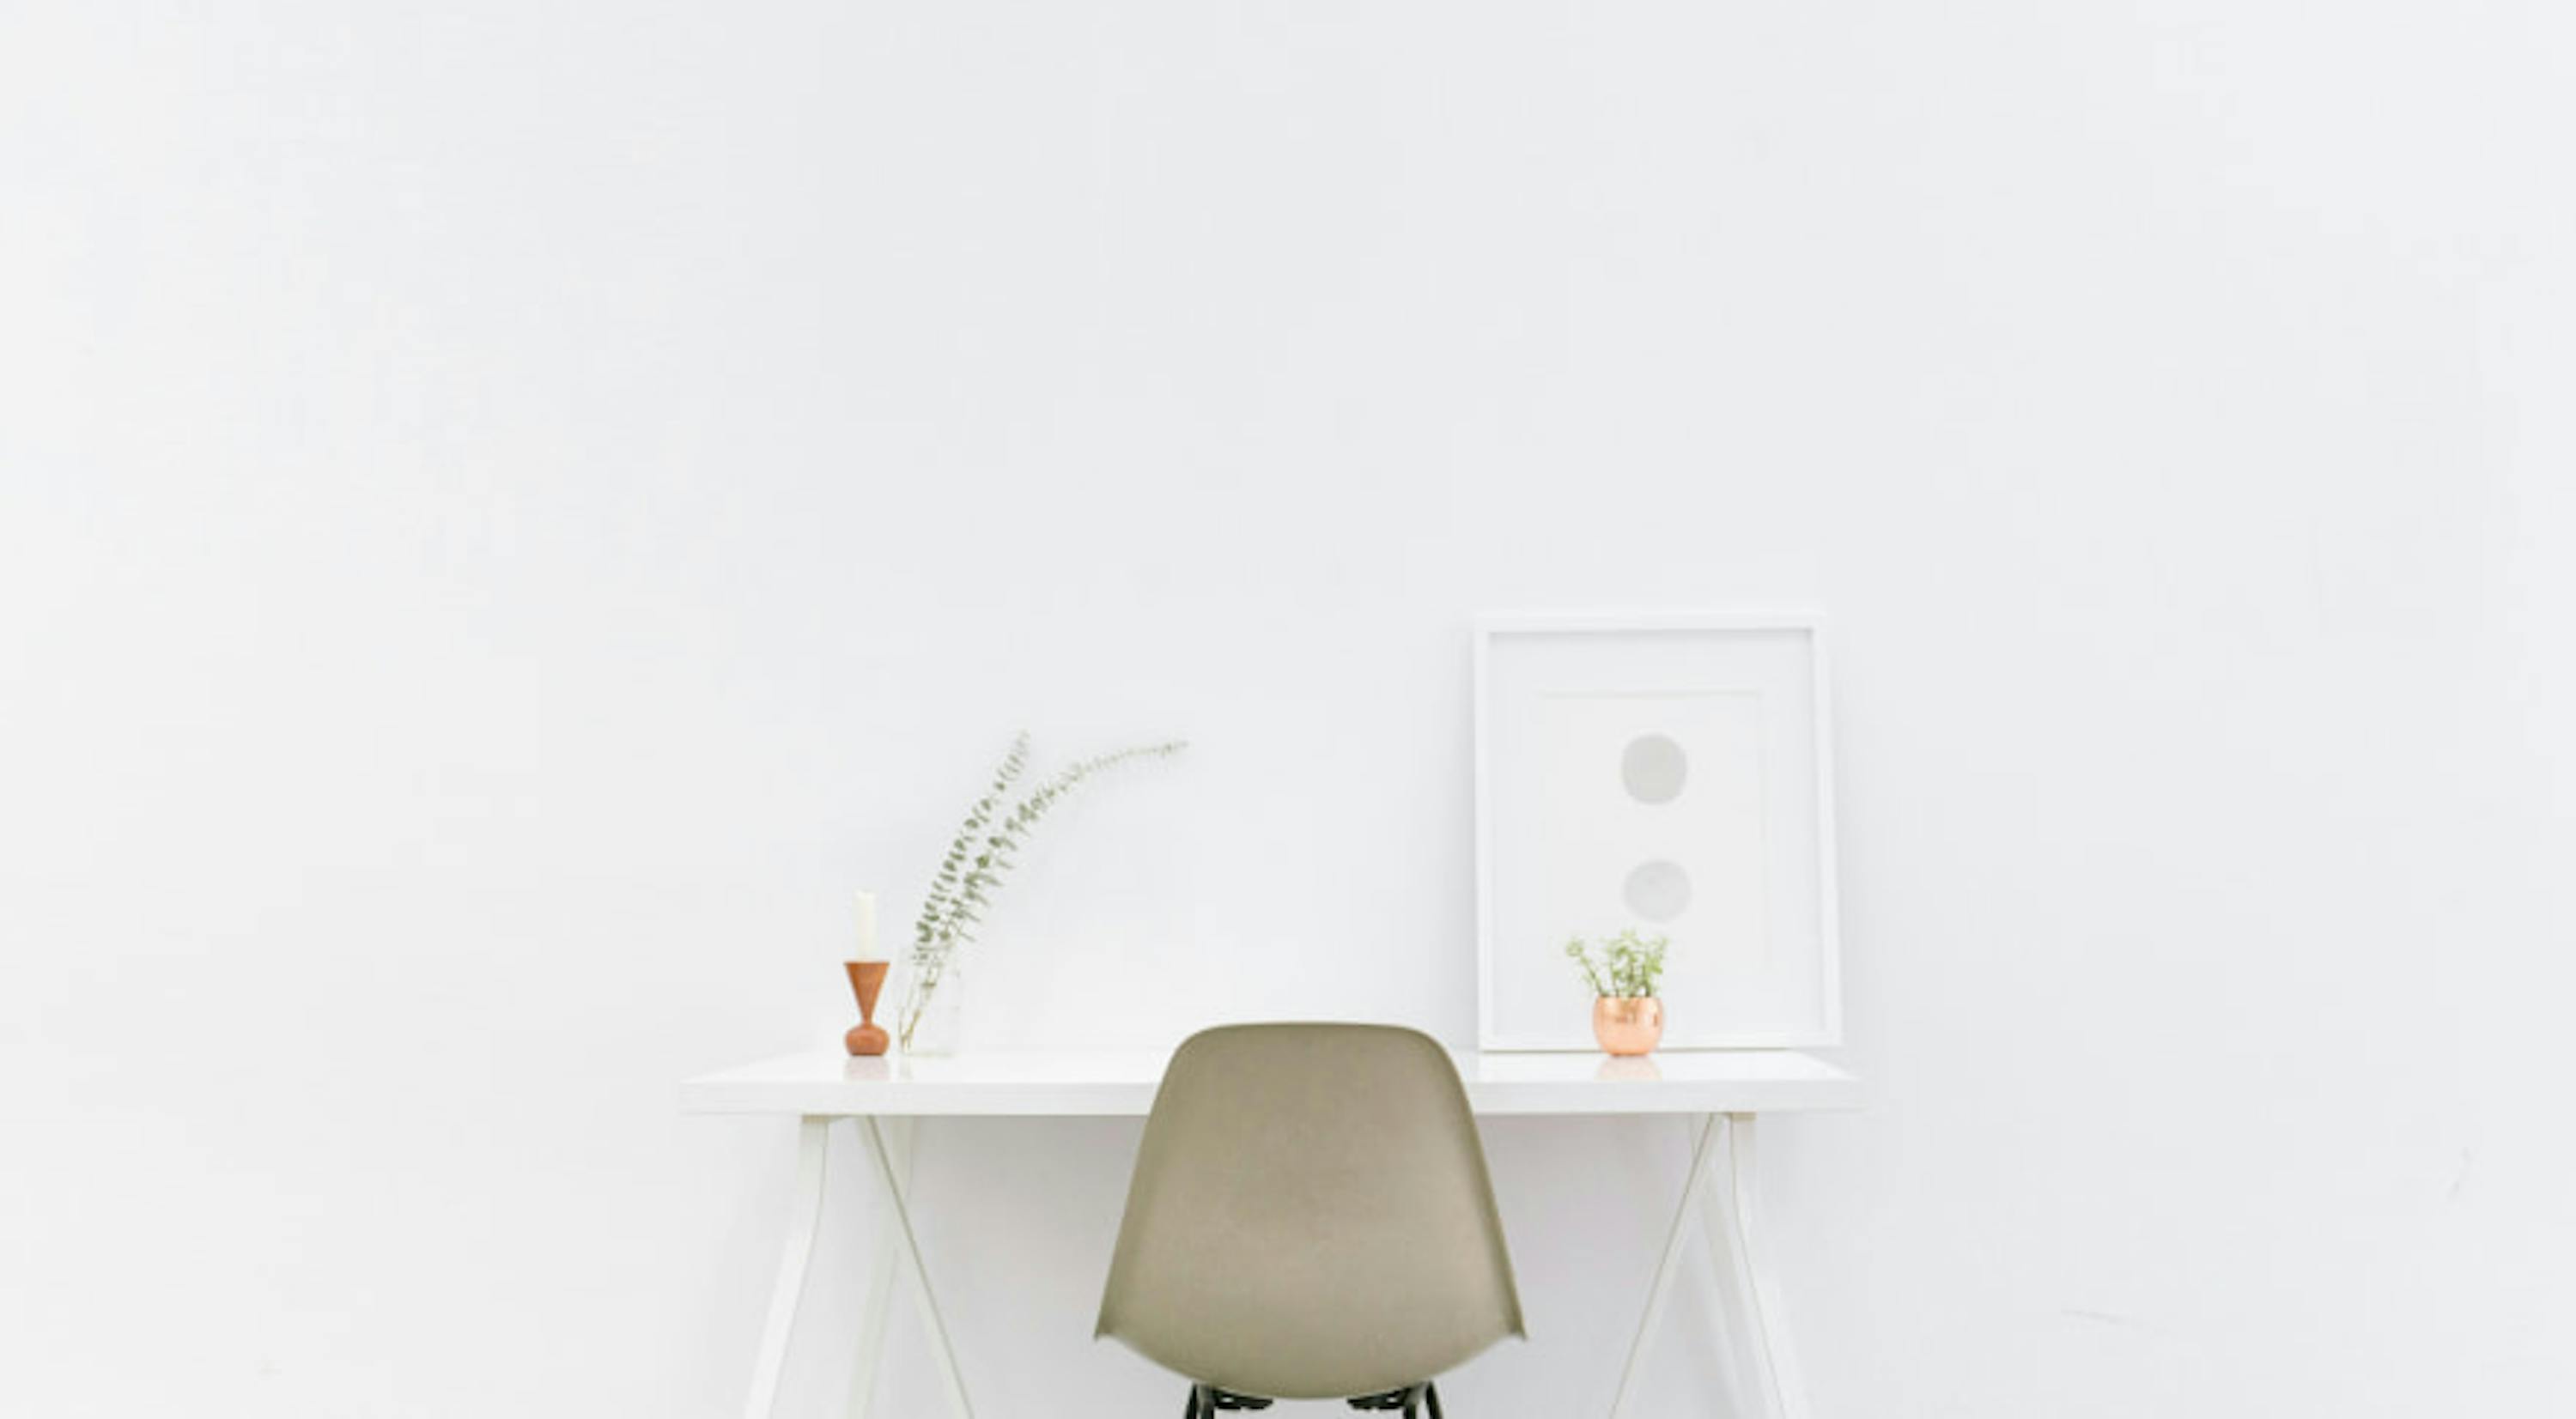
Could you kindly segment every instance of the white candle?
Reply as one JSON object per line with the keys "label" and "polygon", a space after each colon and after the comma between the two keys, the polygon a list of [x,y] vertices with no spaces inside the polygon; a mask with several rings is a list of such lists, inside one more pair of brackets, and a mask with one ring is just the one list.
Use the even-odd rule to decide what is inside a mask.
{"label": "white candle", "polygon": [[850,960],[862,962],[882,961],[888,959],[878,950],[876,936],[876,898],[872,892],[860,892],[856,894],[857,928],[855,947]]}

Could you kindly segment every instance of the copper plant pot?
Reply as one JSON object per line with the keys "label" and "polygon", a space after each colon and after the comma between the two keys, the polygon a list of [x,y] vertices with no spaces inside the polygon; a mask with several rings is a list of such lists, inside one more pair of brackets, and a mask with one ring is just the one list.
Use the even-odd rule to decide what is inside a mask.
{"label": "copper plant pot", "polygon": [[1600,997],[1595,1000],[1592,1023],[1596,1039],[1604,1051],[1616,1057],[1635,1057],[1651,1054],[1660,1043],[1665,1023],[1663,1002],[1657,997]]}

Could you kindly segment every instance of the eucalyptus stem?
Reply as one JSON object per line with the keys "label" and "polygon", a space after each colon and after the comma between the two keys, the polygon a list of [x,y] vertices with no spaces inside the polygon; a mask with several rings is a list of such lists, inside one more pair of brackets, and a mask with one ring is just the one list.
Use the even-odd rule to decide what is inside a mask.
{"label": "eucalyptus stem", "polygon": [[972,804],[925,896],[910,954],[911,976],[896,1032],[899,1046],[910,1051],[929,1004],[960,947],[973,943],[984,913],[1030,835],[1049,810],[1091,776],[1133,758],[1173,756],[1187,746],[1178,740],[1133,747],[1075,762],[1018,800],[1005,815],[1000,806],[1026,765],[1030,736],[1018,734],[994,775],[989,791]]}

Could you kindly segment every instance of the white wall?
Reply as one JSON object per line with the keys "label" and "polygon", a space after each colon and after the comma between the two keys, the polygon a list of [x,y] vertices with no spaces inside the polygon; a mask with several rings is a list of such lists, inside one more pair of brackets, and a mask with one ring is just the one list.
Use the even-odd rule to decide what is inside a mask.
{"label": "white wall", "polygon": [[[1772,1199],[1820,1416],[2442,1415],[2576,1410],[2568,785],[2576,597],[2576,208],[2565,173],[2576,29],[2556,4],[1534,3],[446,4],[10,7],[0,44],[0,1411],[30,1415],[703,1416],[737,1404],[781,1223],[785,1130],[675,1114],[678,1077],[835,1037],[847,891],[883,887],[898,928],[968,792],[1016,725],[1059,755],[1177,731],[1189,758],[1126,775],[1054,825],[993,926],[973,999],[983,1039],[1160,1041],[1223,1017],[1346,1014],[1471,1036],[1467,618],[1478,607],[1822,605],[1838,620],[1851,1063],[1877,1084],[1871,1112],[1780,1128]],[[991,1414],[1164,1413],[1173,1384],[1086,1333],[1134,1129],[983,1124],[928,1135],[929,1236]],[[1557,1419],[1597,1408],[1680,1165],[1678,1128],[1510,1122],[1489,1137],[1538,1336],[1455,1379],[1455,1413]],[[850,1191],[791,1398],[827,1413],[864,1235]],[[1675,1342],[1653,1364],[1660,1406],[1706,1392],[1713,1362]],[[933,1412],[907,1329],[896,1412]]]}

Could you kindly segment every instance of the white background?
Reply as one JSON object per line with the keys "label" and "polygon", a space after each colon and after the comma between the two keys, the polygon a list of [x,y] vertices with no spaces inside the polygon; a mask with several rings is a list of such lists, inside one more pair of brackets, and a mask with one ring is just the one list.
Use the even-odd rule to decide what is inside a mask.
{"label": "white background", "polygon": [[[1342,1014],[1473,1034],[1468,618],[1475,607],[1819,605],[1835,614],[1851,1064],[1878,1084],[1871,1112],[1780,1127],[1772,1196],[1820,1416],[2528,1415],[2576,1409],[2568,782],[2576,226],[2563,138],[2576,122],[2576,23],[2555,3],[1406,4],[442,4],[9,7],[0,42],[0,1410],[24,1415],[704,1416],[737,1404],[781,1221],[787,1130],[674,1113],[678,1076],[835,1037],[848,891],[881,886],[898,930],[959,806],[1015,725],[1057,754],[1185,732],[1187,760],[1136,769],[1054,823],[994,922],[974,1007],[988,1039],[1148,1041],[1226,1016]],[[987,1123],[927,1135],[928,1247],[991,1414],[1168,1412],[1174,1383],[1087,1335],[1133,1129]],[[1457,1376],[1455,1414],[1560,1419],[1599,1403],[1678,1173],[1679,1128],[1515,1121],[1489,1136],[1536,1337]],[[862,1232],[844,1216],[792,1399],[828,1410]],[[1711,1362],[1677,1341],[1653,1359],[1659,1405],[1692,1404]],[[930,1412],[907,1326],[895,1413]]]}

